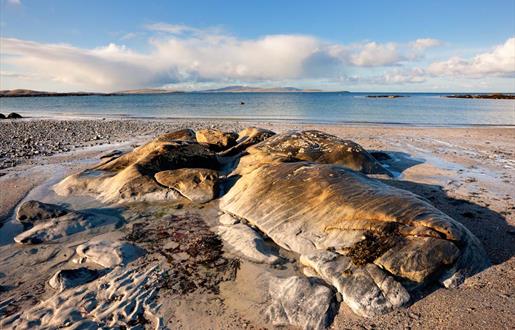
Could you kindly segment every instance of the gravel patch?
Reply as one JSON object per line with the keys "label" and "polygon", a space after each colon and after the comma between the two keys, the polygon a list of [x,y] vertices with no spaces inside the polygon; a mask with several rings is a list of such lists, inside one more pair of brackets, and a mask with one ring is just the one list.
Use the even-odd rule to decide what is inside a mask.
{"label": "gravel patch", "polygon": [[36,157],[49,156],[81,148],[126,141],[127,139],[146,136],[153,136],[175,130],[186,128],[199,129],[209,127],[230,131],[238,131],[241,127],[233,122],[216,121],[210,120],[209,124],[201,120],[55,120],[39,119],[35,120],[0,120],[0,170],[28,163]]}

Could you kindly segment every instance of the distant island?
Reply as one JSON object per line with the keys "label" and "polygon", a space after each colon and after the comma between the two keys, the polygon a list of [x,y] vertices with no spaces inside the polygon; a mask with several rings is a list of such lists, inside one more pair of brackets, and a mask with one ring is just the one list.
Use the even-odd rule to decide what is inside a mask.
{"label": "distant island", "polygon": [[511,94],[494,93],[492,94],[462,94],[448,95],[444,97],[451,98],[456,98],[477,99],[515,99],[515,95]]}
{"label": "distant island", "polygon": [[[112,96],[135,95],[158,94],[187,93],[314,93],[319,92],[332,93],[334,92],[328,92],[318,89],[302,89],[291,87],[277,87],[265,88],[242,86],[228,86],[223,88],[193,91],[189,92],[176,90],[152,88],[142,89],[127,90],[108,93],[92,92],[55,92],[39,91],[24,89],[4,90],[0,90],[0,97],[48,97],[71,96]],[[350,93],[347,91],[339,91],[333,93]]]}
{"label": "distant island", "polygon": [[55,92],[39,91],[24,89],[17,89],[13,90],[0,90],[0,97],[54,97],[77,96],[115,96],[132,95],[155,94],[184,93],[181,91],[170,90],[164,89],[140,89],[120,91],[111,93],[87,92]]}
{"label": "distant island", "polygon": [[369,95],[366,97],[371,98],[386,98],[391,99],[398,98],[407,97],[409,96],[399,95]]}
{"label": "distant island", "polygon": [[302,89],[291,87],[278,87],[266,88],[243,86],[228,86],[223,88],[203,90],[197,92],[208,93],[303,93],[324,92],[323,90],[317,89]]}

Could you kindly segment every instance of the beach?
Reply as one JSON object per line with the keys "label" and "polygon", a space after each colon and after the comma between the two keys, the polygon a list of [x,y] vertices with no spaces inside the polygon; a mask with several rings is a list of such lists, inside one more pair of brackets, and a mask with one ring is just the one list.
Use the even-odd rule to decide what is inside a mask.
{"label": "beach", "polygon": [[[381,162],[394,174],[392,178],[378,177],[383,183],[410,191],[428,200],[434,206],[462,224],[476,236],[484,247],[492,265],[485,270],[466,279],[462,285],[454,289],[431,287],[420,290],[409,305],[384,315],[367,318],[357,316],[344,304],[337,304],[338,310],[329,328],[398,329],[470,328],[509,329],[515,322],[515,257],[515,192],[513,185],[515,174],[515,131],[513,127],[489,126],[437,127],[385,124],[319,124],[257,120],[149,119],[112,119],[93,118],[82,120],[57,119],[0,120],[0,219],[2,223],[0,249],[0,314],[13,315],[51,297],[52,289],[46,284],[57,268],[73,265],[74,248],[96,236],[117,237],[127,235],[133,223],[145,221],[145,211],[122,213],[129,223],[125,226],[109,225],[66,237],[59,241],[63,249],[56,249],[55,244],[43,244],[39,247],[14,244],[13,238],[21,229],[14,219],[15,208],[23,201],[33,199],[55,202],[55,197],[48,195],[49,188],[67,176],[90,167],[99,161],[100,156],[115,149],[127,151],[165,133],[187,128],[195,130],[206,128],[237,132],[246,127],[255,126],[281,133],[291,130],[319,130],[357,143],[379,158],[385,152],[389,157]],[[172,328],[193,328],[258,329],[271,327],[257,311],[263,310],[269,302],[259,286],[264,267],[242,260],[239,269],[230,275],[231,268],[224,268],[225,280],[203,279],[209,283],[198,290],[183,293],[161,289],[148,299],[156,299],[153,315]],[[217,221],[216,200],[201,207],[185,204],[172,211],[177,216],[195,215],[203,218],[208,227],[196,226],[206,235],[211,235],[209,230]],[[296,263],[292,262],[282,267],[272,267],[270,271],[278,277],[300,273]],[[145,249],[152,252],[133,263],[148,266],[154,260],[160,261],[159,253],[143,243]],[[73,207],[98,208],[100,203],[87,200],[69,200]],[[227,266],[237,253],[225,249],[223,261]],[[149,280],[148,288],[158,282]],[[149,278],[155,275],[151,269]]]}

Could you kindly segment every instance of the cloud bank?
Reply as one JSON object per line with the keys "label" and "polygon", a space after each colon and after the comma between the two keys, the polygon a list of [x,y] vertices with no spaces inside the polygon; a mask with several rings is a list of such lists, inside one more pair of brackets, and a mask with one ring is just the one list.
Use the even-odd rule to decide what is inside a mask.
{"label": "cloud bank", "polygon": [[[0,41],[0,53],[2,57],[1,77],[21,80],[25,77],[43,77],[47,80],[86,90],[112,90],[173,85],[212,83],[229,84],[234,82],[251,84],[265,82],[300,81],[323,79],[329,81],[344,81],[348,83],[363,81],[373,84],[403,84],[420,83],[433,76],[479,76],[483,75],[512,76],[515,70],[515,37],[491,51],[466,59],[456,57],[433,63],[424,68],[416,64],[425,57],[430,48],[441,46],[441,41],[429,38],[422,38],[406,43],[380,43],[372,41],[350,44],[331,43],[312,36],[302,35],[270,35],[255,39],[236,38],[219,28],[200,29],[184,25],[154,23],[146,26],[150,51],[143,52],[115,43],[92,49],[80,48],[65,44],[50,44],[4,37]],[[135,33],[124,35],[128,41]]]}

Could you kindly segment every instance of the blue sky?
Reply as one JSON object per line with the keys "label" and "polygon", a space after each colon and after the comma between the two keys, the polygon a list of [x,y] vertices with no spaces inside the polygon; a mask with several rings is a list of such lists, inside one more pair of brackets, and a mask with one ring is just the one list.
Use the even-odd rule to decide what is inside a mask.
{"label": "blue sky", "polygon": [[1,0],[0,89],[27,88],[46,90],[90,90],[101,91],[162,86],[179,89],[209,88],[234,84],[265,86],[283,85],[331,90],[374,91],[492,91],[515,92],[515,1],[304,1],[143,1]]}

